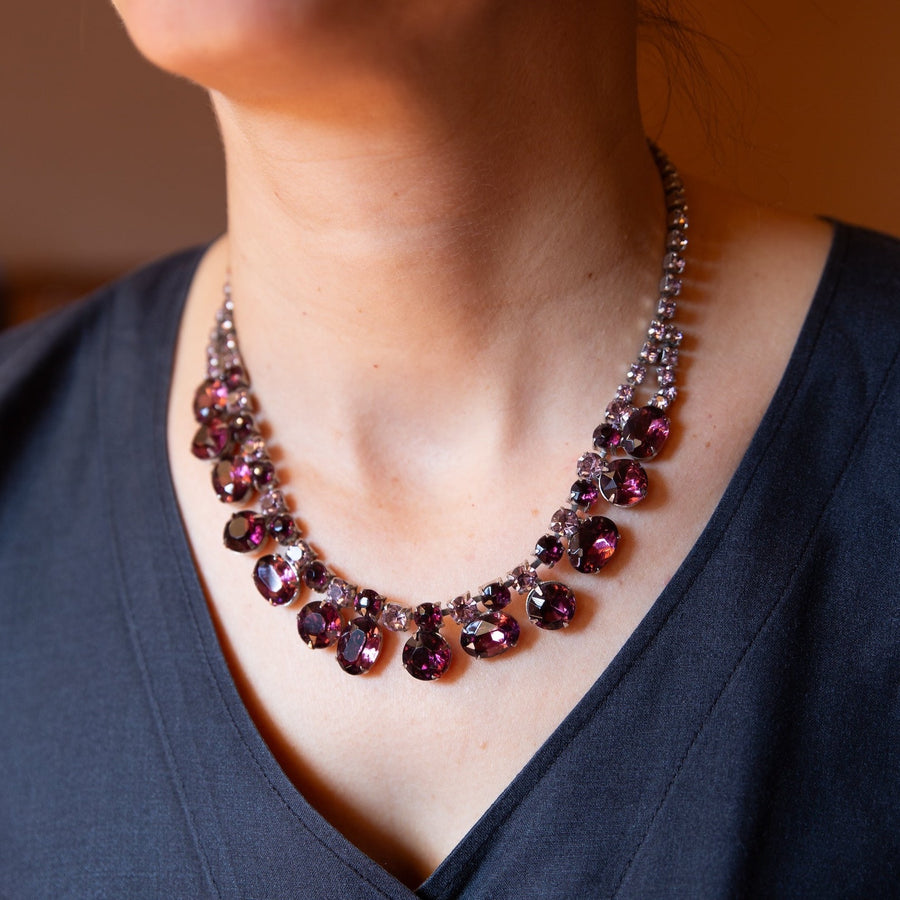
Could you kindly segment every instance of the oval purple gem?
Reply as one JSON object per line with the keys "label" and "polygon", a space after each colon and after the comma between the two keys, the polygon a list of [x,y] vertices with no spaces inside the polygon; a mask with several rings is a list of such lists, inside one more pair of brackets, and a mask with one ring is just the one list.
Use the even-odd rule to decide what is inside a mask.
{"label": "oval purple gem", "polygon": [[223,538],[225,546],[230,550],[243,553],[258,550],[266,540],[267,535],[265,518],[251,511],[242,511],[233,515],[225,527]]}
{"label": "oval purple gem", "polygon": [[464,651],[475,658],[489,658],[497,656],[516,645],[520,631],[518,623],[512,616],[502,612],[492,611],[479,616],[465,625],[460,636],[460,642]]}
{"label": "oval purple gem", "polygon": [[240,502],[251,492],[253,486],[250,468],[245,460],[238,458],[234,460],[224,459],[214,466],[212,476],[213,486],[220,500],[227,503]]}
{"label": "oval purple gem", "polygon": [[599,491],[597,485],[587,480],[581,479],[574,482],[570,490],[570,500],[582,509],[586,509],[592,506],[597,500],[599,496]]}
{"label": "oval purple gem", "polygon": [[326,601],[312,601],[304,606],[297,615],[298,633],[307,645],[314,649],[325,648],[335,643],[339,636],[342,624],[338,609]]}
{"label": "oval purple gem", "polygon": [[601,516],[593,516],[583,521],[576,532],[570,537],[567,550],[570,563],[576,570],[588,574],[596,572],[604,566],[616,550],[619,534],[615,524],[608,518]]}
{"label": "oval purple gem", "polygon": [[477,599],[489,610],[499,610],[505,608],[511,601],[511,594],[509,588],[498,582],[494,582],[483,587],[481,595]]}
{"label": "oval purple gem", "polygon": [[647,459],[655,457],[661,450],[669,434],[670,424],[668,417],[659,408],[652,406],[644,406],[630,415],[622,430],[622,447],[629,456],[639,459]]}
{"label": "oval purple gem", "polygon": [[408,639],[402,651],[402,663],[411,676],[418,680],[429,681],[438,679],[445,673],[449,667],[452,655],[450,646],[447,642],[438,632],[430,630],[419,630]]}
{"label": "oval purple gem", "polygon": [[228,446],[230,439],[230,429],[228,423],[222,419],[212,418],[207,422],[200,425],[194,437],[191,448],[194,456],[203,460],[209,460],[221,456]]}
{"label": "oval purple gem", "polygon": [[208,378],[200,385],[195,394],[193,407],[195,416],[198,422],[204,423],[214,418],[219,418],[226,410],[229,390],[227,386],[222,380],[215,378]]}
{"label": "oval purple gem", "polygon": [[534,553],[536,557],[545,565],[549,567],[554,566],[562,558],[564,551],[564,546],[560,538],[554,534],[546,534],[537,540]]}
{"label": "oval purple gem", "polygon": [[629,507],[641,501],[646,496],[648,487],[648,480],[646,472],[639,462],[632,459],[617,459],[608,465],[601,474],[599,482],[600,490],[606,500],[611,504],[622,507]]}
{"label": "oval purple gem", "polygon": [[299,580],[296,570],[286,559],[277,555],[267,555],[260,558],[254,567],[253,578],[255,584],[261,595],[273,605],[278,606],[287,605],[296,597],[299,585]]}
{"label": "oval purple gem", "polygon": [[529,593],[526,603],[526,611],[531,621],[536,625],[546,630],[556,630],[568,626],[574,616],[576,605],[575,597],[572,591],[565,585],[559,582],[542,582]]}
{"label": "oval purple gem", "polygon": [[365,674],[372,666],[380,653],[382,642],[382,633],[375,620],[368,616],[362,616],[352,620],[339,636],[336,655],[338,663],[345,672],[352,675]]}

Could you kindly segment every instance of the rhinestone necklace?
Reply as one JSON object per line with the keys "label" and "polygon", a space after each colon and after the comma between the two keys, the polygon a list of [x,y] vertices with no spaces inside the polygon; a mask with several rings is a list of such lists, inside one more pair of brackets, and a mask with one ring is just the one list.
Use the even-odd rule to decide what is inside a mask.
{"label": "rhinestone necklace", "polygon": [[[535,626],[552,632],[567,627],[576,612],[576,599],[572,590],[559,580],[546,579],[543,573],[564,559],[579,573],[599,573],[616,551],[620,535],[612,519],[590,512],[600,499],[615,507],[629,508],[645,498],[649,481],[642,462],[656,457],[668,437],[670,425],[666,412],[676,397],[676,370],[682,334],[675,325],[676,298],[680,292],[688,223],[681,177],[663,152],[650,144],[663,184],[667,210],[667,231],[656,315],[649,325],[646,339],[593,434],[593,448],[580,455],[567,503],[557,510],[527,559],[496,580],[444,603],[425,601],[414,608],[388,600],[371,588],[361,588],[334,573],[304,539],[298,522],[289,509],[265,441],[256,424],[250,380],[240,354],[228,281],[207,350],[207,376],[194,397],[194,415],[200,424],[191,447],[196,458],[213,461],[212,484],[220,500],[228,504],[249,501],[257,493],[259,510],[243,509],[233,514],[224,529],[224,546],[239,553],[254,553],[273,541],[277,550],[258,557],[252,575],[257,590],[274,607],[290,606],[306,588],[322,596],[300,607],[296,619],[299,636],[311,649],[335,646],[338,664],[349,675],[368,673],[380,654],[384,629],[403,633],[415,626],[402,651],[402,665],[416,680],[435,681],[448,671],[453,651],[440,630],[448,617],[460,626],[459,646],[477,660],[497,656],[516,646],[520,631],[518,621],[506,611],[515,593],[525,596],[525,614]],[[639,391],[647,389],[651,370],[655,370],[656,389],[643,406],[636,403]]]}

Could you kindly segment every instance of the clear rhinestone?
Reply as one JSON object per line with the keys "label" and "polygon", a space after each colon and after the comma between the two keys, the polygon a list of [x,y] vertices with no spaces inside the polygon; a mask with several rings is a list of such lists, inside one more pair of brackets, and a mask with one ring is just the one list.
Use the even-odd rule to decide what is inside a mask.
{"label": "clear rhinestone", "polygon": [[451,618],[457,623],[463,625],[472,620],[479,612],[476,601],[471,596],[468,592],[451,600],[447,611]]}
{"label": "clear rhinestone", "polygon": [[668,252],[664,258],[663,267],[668,271],[677,275],[682,273],[685,268],[685,259],[679,254],[672,252]]}
{"label": "clear rhinestone", "polygon": [[587,451],[580,456],[577,462],[577,474],[580,479],[591,480],[596,480],[603,468],[603,458],[597,453],[591,451]]}
{"label": "clear rhinestone", "polygon": [[648,341],[644,343],[639,353],[639,357],[641,361],[652,365],[656,364],[659,360],[660,354],[659,348],[654,344]]}
{"label": "clear rhinestone", "polygon": [[661,298],[658,303],[657,311],[657,315],[660,319],[667,320],[672,318],[675,314],[677,306],[675,298],[666,296]]}
{"label": "clear rhinestone", "polygon": [[382,624],[389,630],[397,632],[403,632],[408,630],[412,612],[409,608],[392,601],[388,601],[384,606],[381,617]]}
{"label": "clear rhinestone", "polygon": [[552,517],[549,528],[553,532],[567,537],[576,531],[579,526],[579,518],[573,510],[567,507],[562,507],[555,512]]}
{"label": "clear rhinestone", "polygon": [[530,591],[539,581],[537,574],[531,566],[526,563],[516,567],[510,572],[509,576],[513,589],[520,594],[524,594]]}
{"label": "clear rhinestone", "polygon": [[316,554],[305,540],[299,540],[295,543],[284,547],[280,551],[283,556],[291,561],[299,570],[303,569],[316,559]]}
{"label": "clear rhinestone", "polygon": [[357,586],[337,577],[333,577],[328,584],[324,593],[325,599],[334,606],[341,608],[352,606],[357,593]]}
{"label": "clear rhinestone", "polygon": [[268,515],[274,515],[278,513],[286,511],[286,503],[283,493],[277,489],[264,492],[260,498],[260,503],[262,511]]}
{"label": "clear rhinestone", "polygon": [[674,384],[676,379],[676,369],[672,366],[662,366],[657,371],[657,382],[660,387],[666,387]]}
{"label": "clear rhinestone", "polygon": [[631,383],[637,385],[641,384],[643,382],[646,375],[646,367],[636,363],[631,365],[626,376],[627,380]]}

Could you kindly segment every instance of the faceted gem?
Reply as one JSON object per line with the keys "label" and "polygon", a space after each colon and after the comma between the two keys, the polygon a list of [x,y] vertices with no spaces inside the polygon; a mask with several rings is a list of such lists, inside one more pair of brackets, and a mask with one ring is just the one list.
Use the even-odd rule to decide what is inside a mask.
{"label": "faceted gem", "polygon": [[526,611],[531,621],[537,626],[547,630],[555,630],[566,627],[571,621],[575,613],[576,603],[574,594],[567,586],[559,582],[543,582],[530,592],[526,602]]}
{"label": "faceted gem", "polygon": [[472,598],[470,594],[468,593],[456,597],[449,603],[449,613],[453,620],[458,624],[465,625],[479,614],[476,600]]}
{"label": "faceted gem", "polygon": [[258,550],[267,539],[265,518],[251,511],[242,511],[233,515],[225,527],[223,538],[226,547],[234,551],[243,553]]}
{"label": "faceted gem", "polygon": [[598,478],[603,466],[603,457],[596,453],[589,451],[581,455],[577,462],[577,470],[578,478],[590,481],[594,481]]}
{"label": "faceted gem", "polygon": [[303,569],[316,559],[316,555],[306,542],[302,540],[298,540],[293,543],[284,546],[281,552],[284,557],[290,560],[299,571]]}
{"label": "faceted gem", "polygon": [[622,430],[622,446],[626,453],[635,458],[644,459],[655,457],[661,450],[669,434],[670,422],[666,415],[658,408],[651,406],[646,406],[637,410],[629,417]]}
{"label": "faceted gem", "polygon": [[574,511],[566,507],[562,507],[554,513],[549,526],[551,531],[557,534],[567,536],[573,533],[577,529],[580,520]]}
{"label": "faceted gem", "polygon": [[490,610],[499,610],[504,608],[511,602],[511,594],[509,588],[498,582],[494,582],[487,585],[482,588],[482,592],[478,599],[484,607]]}
{"label": "faceted gem", "polygon": [[335,643],[340,633],[342,623],[338,609],[325,601],[312,601],[304,606],[297,615],[298,633],[307,645],[314,649],[328,647]]}
{"label": "faceted gem", "polygon": [[191,448],[194,456],[203,460],[208,460],[220,457],[230,443],[230,430],[227,422],[217,418],[212,418],[207,422],[200,425],[193,439]]}
{"label": "faceted gem", "polygon": [[336,656],[339,665],[347,673],[353,675],[365,674],[372,666],[380,653],[382,642],[382,633],[375,620],[367,616],[362,616],[352,620],[348,626],[342,631],[338,639]]}
{"label": "faceted gem", "polygon": [[666,270],[674,273],[677,275],[682,273],[685,268],[685,259],[680,254],[673,252],[668,252],[664,258],[663,266]]}
{"label": "faceted gem", "polygon": [[212,478],[213,486],[220,500],[224,502],[240,502],[252,491],[252,479],[250,468],[244,459],[238,458],[233,460],[225,459],[216,464],[213,470]]}
{"label": "faceted gem", "polygon": [[285,511],[286,507],[286,503],[283,493],[277,489],[270,489],[261,495],[260,500],[260,504],[262,509],[266,514],[271,515]]}
{"label": "faceted gem", "polygon": [[443,618],[441,608],[439,604],[429,603],[423,603],[416,606],[413,616],[415,622],[419,629],[436,631],[441,627]]}
{"label": "faceted gem", "polygon": [[307,565],[303,572],[303,579],[306,585],[313,590],[322,594],[325,590],[331,577],[326,566],[320,560],[314,560]]}
{"label": "faceted gem", "polygon": [[667,248],[675,252],[682,252],[688,247],[688,239],[681,229],[676,228],[670,231],[667,235]]}
{"label": "faceted gem", "polygon": [[475,618],[463,627],[460,642],[464,651],[475,658],[489,658],[497,656],[516,645],[520,631],[518,623],[513,617],[503,612],[491,611]]}
{"label": "faceted gem", "polygon": [[245,458],[249,460],[259,460],[265,457],[267,448],[265,441],[260,434],[252,434],[245,439],[242,444],[240,454]]}
{"label": "faceted gem", "polygon": [[232,434],[236,440],[242,441],[249,437],[254,432],[256,427],[252,415],[248,412],[242,412],[231,418],[230,425]]}
{"label": "faceted gem", "polygon": [[327,601],[338,608],[345,607],[352,605],[357,593],[357,586],[337,577],[333,577],[329,582],[324,593]]}
{"label": "faceted gem", "polygon": [[639,462],[632,459],[623,459],[613,460],[606,468],[600,478],[599,487],[605,499],[611,504],[622,507],[628,507],[637,503],[645,497],[648,489],[648,479],[645,471]]}
{"label": "faceted gem", "polygon": [[267,459],[256,460],[251,463],[251,473],[255,487],[259,490],[263,490],[271,484],[275,477],[275,468],[271,461]]}
{"label": "faceted gem", "polygon": [[553,534],[547,534],[538,539],[535,549],[535,556],[545,565],[549,567],[554,566],[562,558],[564,550],[563,543],[557,535]]}
{"label": "faceted gem", "polygon": [[268,530],[270,535],[282,545],[294,544],[300,536],[300,531],[291,515],[287,513],[278,513],[268,518]]}
{"label": "faceted gem", "polygon": [[410,609],[398,603],[389,601],[385,605],[382,615],[382,624],[391,631],[400,632],[408,630],[411,613]]}
{"label": "faceted gem", "polygon": [[570,498],[572,502],[582,509],[587,509],[595,503],[599,496],[599,491],[597,485],[591,481],[583,480],[579,480],[574,482],[570,490]]}
{"label": "faceted gem", "polygon": [[606,416],[609,422],[613,424],[620,424],[631,413],[632,409],[631,404],[620,400],[614,400],[606,407]]}
{"label": "faceted gem", "polygon": [[222,380],[215,378],[208,378],[200,385],[195,394],[193,407],[195,416],[198,422],[204,423],[214,418],[222,418],[227,406],[228,388]]}
{"label": "faceted gem", "polygon": [[531,590],[538,582],[539,579],[533,567],[526,563],[513,569],[510,573],[511,586],[518,594],[524,594]]}
{"label": "faceted gem", "polygon": [[243,368],[235,365],[228,368],[224,375],[224,380],[228,389],[232,391],[241,388],[245,388],[249,387],[249,381]]}
{"label": "faceted gem", "polygon": [[380,615],[383,609],[385,601],[384,597],[375,591],[370,589],[364,589],[357,594],[353,605],[360,616],[366,616],[375,619]]}
{"label": "faceted gem", "polygon": [[603,567],[615,551],[619,537],[615,524],[608,518],[601,516],[593,516],[583,521],[580,527],[569,540],[567,552],[570,564],[577,570],[588,574],[596,572]]}
{"label": "faceted gem", "polygon": [[429,681],[438,679],[446,672],[449,667],[451,659],[451,648],[447,642],[437,631],[429,630],[420,630],[409,638],[402,651],[402,662],[408,673],[418,680]]}
{"label": "faceted gem", "polygon": [[603,423],[594,430],[593,437],[594,446],[599,450],[610,450],[618,446],[620,438],[619,432],[612,424]]}
{"label": "faceted gem", "polygon": [[288,604],[296,597],[299,585],[299,580],[296,570],[286,559],[277,555],[267,555],[260,558],[256,563],[253,574],[254,583],[261,594],[273,605],[280,606]]}

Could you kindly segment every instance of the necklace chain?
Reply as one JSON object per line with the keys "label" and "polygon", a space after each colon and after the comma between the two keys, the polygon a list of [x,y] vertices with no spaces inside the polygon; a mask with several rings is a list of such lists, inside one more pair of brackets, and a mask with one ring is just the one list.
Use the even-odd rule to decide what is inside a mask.
{"label": "necklace chain", "polygon": [[[568,501],[553,514],[547,532],[538,538],[532,554],[509,572],[474,592],[466,592],[445,603],[424,602],[413,608],[386,599],[371,588],[360,588],[333,572],[304,539],[296,518],[291,514],[266,443],[257,426],[252,388],[239,348],[230,283],[226,280],[223,299],[207,349],[207,377],[194,394],[194,415],[200,424],[191,447],[195,457],[213,461],[212,482],[220,501],[245,504],[257,495],[259,510],[245,508],[233,514],[224,529],[224,546],[241,554],[262,551],[272,541],[278,549],[257,558],[252,578],[260,594],[274,606],[290,606],[306,588],[323,596],[306,603],[297,614],[298,635],[312,648],[336,647],[338,664],[351,675],[368,672],[380,654],[384,630],[403,632],[415,626],[402,651],[403,664],[412,677],[429,682],[442,676],[450,665],[452,650],[440,631],[448,617],[461,626],[460,645],[473,658],[494,658],[517,644],[520,624],[507,610],[514,594],[524,595],[527,618],[542,630],[560,630],[570,623],[577,607],[574,592],[559,580],[542,580],[540,573],[565,559],[579,573],[600,572],[616,551],[620,535],[612,519],[590,512],[601,499],[615,507],[632,507],[646,497],[649,482],[642,462],[657,456],[669,435],[670,423],[667,412],[677,396],[676,376],[682,333],[675,325],[676,299],[681,291],[688,222],[682,179],[664,152],[649,144],[662,179],[667,211],[666,243],[656,311],[640,349],[593,434],[593,447],[579,457]],[[636,404],[640,393],[651,394],[645,406]],[[649,390],[653,371],[657,386]]]}

